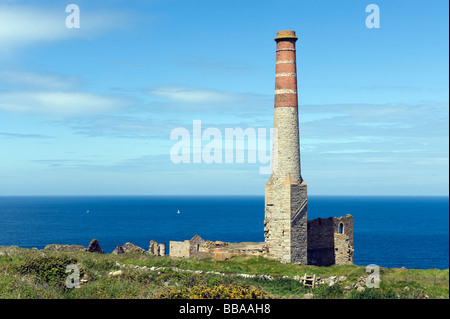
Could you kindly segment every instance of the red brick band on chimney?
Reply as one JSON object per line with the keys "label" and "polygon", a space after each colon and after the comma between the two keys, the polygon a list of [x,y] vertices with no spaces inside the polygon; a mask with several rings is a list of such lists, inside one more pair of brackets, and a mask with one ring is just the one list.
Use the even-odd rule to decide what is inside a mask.
{"label": "red brick band on chimney", "polygon": [[275,91],[275,100],[274,107],[298,107],[297,86],[296,59],[296,54],[295,43],[297,39],[294,31],[278,31],[275,40],[277,42],[276,57],[276,68]]}

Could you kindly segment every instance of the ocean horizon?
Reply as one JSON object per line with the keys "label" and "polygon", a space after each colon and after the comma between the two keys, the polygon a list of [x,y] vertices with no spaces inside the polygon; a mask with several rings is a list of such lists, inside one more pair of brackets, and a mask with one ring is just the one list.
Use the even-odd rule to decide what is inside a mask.
{"label": "ocean horizon", "polygon": [[[147,250],[151,239],[166,244],[167,251],[171,240],[181,241],[189,239],[197,234],[206,240],[232,242],[264,242],[264,196],[255,195],[227,196],[210,195],[206,196],[196,195],[184,196],[160,195],[156,196],[0,196],[0,246],[15,246],[41,249],[50,244],[74,244],[87,246],[92,239],[97,239],[105,253],[111,253],[116,246],[130,242]],[[308,220],[349,215],[354,216],[354,264],[359,265],[375,264],[387,268],[449,269],[449,196],[330,196],[310,195],[308,199]]]}

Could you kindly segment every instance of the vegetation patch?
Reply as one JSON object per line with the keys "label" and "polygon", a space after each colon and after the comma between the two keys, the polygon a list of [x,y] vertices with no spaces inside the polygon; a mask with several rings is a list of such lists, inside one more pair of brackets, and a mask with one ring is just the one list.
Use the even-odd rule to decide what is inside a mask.
{"label": "vegetation patch", "polygon": [[[396,268],[380,268],[380,288],[371,288],[366,285],[367,274],[364,266],[348,265],[321,267],[286,264],[260,257],[234,257],[225,261],[216,261],[212,259],[189,259],[155,256],[145,253],[126,253],[121,255],[103,254],[84,252],[65,252],[47,251],[14,247],[0,247],[0,298],[14,299],[55,298],[61,299],[134,298],[290,298],[339,299],[445,299],[449,297],[449,270],[428,269],[428,270]],[[69,288],[65,285],[67,277],[66,267],[72,264],[80,269],[80,288]],[[312,275],[319,279],[320,284],[310,287],[304,286],[301,280],[305,274]]]}
{"label": "vegetation patch", "polygon": [[195,286],[191,288],[183,288],[169,289],[165,292],[161,292],[158,299],[269,299],[272,297],[260,288],[255,289],[237,284],[225,285],[220,285],[212,287],[200,286]]}

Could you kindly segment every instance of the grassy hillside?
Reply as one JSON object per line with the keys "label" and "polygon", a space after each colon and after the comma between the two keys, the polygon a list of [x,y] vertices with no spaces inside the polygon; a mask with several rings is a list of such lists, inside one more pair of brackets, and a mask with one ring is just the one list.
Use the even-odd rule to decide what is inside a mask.
{"label": "grassy hillside", "polygon": [[[321,267],[286,264],[263,258],[235,257],[225,261],[217,261],[210,259],[181,259],[169,257],[157,257],[144,253],[128,253],[120,255],[100,254],[85,252],[59,252],[25,249],[14,247],[0,247],[0,298],[61,298],[65,299],[128,298],[277,298],[354,299],[387,299],[440,299],[449,297],[449,270],[440,270],[394,269],[380,268],[380,288],[367,288],[365,284],[367,275],[365,267],[352,265]],[[76,264],[80,272],[81,283],[79,288],[66,288],[66,278],[71,273],[65,273],[68,264]],[[314,274],[324,283],[313,288],[304,286],[299,280],[306,273],[310,275]]]}

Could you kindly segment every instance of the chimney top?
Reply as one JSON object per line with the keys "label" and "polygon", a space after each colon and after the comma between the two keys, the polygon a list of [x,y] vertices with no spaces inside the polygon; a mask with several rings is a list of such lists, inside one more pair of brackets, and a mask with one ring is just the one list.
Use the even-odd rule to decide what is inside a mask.
{"label": "chimney top", "polygon": [[278,31],[277,34],[276,38],[274,40],[276,41],[288,39],[293,39],[295,40],[299,39],[295,36],[295,31],[287,30],[281,30],[283,31]]}

